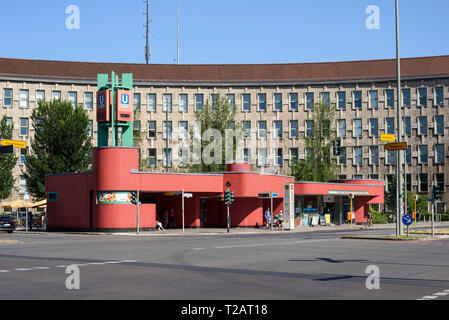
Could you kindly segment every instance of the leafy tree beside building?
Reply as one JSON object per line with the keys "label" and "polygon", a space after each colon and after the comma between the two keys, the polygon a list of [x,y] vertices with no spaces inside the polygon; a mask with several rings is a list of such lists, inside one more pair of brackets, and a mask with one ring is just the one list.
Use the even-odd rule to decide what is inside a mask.
{"label": "leafy tree beside building", "polygon": [[[14,153],[0,154],[0,200],[8,198],[14,185],[15,180],[13,176],[13,170],[17,162],[17,158]],[[7,118],[5,114],[0,122],[0,140],[7,139],[12,139],[13,133],[13,125],[8,125]]]}

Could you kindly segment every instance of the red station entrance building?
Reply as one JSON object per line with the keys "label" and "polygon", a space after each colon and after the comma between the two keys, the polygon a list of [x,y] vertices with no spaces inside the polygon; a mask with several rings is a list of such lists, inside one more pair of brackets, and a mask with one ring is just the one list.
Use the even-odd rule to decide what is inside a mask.
{"label": "red station entrance building", "polygon": [[273,211],[276,216],[284,207],[284,187],[293,184],[295,196],[288,201],[294,201],[295,225],[308,225],[309,215],[329,213],[331,222],[337,224],[344,223],[349,209],[347,202],[350,192],[355,196],[353,204],[356,224],[365,221],[370,204],[383,203],[384,186],[382,180],[343,180],[324,183],[295,182],[293,177],[251,172],[249,164],[236,164],[228,166],[228,171],[223,173],[166,173],[138,172],[139,153],[136,147],[99,147],[93,149],[93,161],[92,172],[80,174],[62,174],[46,176],[47,208],[47,231],[131,231],[137,228],[137,208],[131,201],[131,193],[139,190],[139,213],[141,230],[154,230],[156,219],[163,220],[164,213],[168,210],[174,209],[176,228],[183,226],[181,192],[190,193],[192,197],[184,198],[184,227],[226,227],[227,223],[226,205],[220,198],[227,188],[226,183],[230,181],[235,200],[230,207],[231,227],[261,227],[264,223],[264,211],[271,206],[271,200],[258,198],[260,193],[271,192],[278,195],[273,200]]}

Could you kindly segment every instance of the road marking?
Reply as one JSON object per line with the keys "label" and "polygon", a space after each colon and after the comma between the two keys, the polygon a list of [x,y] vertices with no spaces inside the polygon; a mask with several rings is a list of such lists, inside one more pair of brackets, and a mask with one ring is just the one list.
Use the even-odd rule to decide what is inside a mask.
{"label": "road marking", "polygon": [[31,271],[34,269],[28,268],[17,268],[13,270],[20,271]]}
{"label": "road marking", "polygon": [[449,289],[439,292],[435,293],[434,294],[425,296],[416,300],[433,300],[443,296],[449,295]]}
{"label": "road marking", "polygon": [[310,243],[314,242],[329,241],[333,239],[317,239],[315,240],[305,240],[289,242],[275,243],[263,243],[249,244],[235,245],[221,246],[205,248],[193,248],[193,250],[217,249],[223,249],[236,248],[249,247],[270,246],[278,246],[280,245],[285,246],[283,245],[299,244]]}
{"label": "road marking", "polygon": [[0,270],[0,273],[5,273],[10,272],[10,270]]}
{"label": "road marking", "polygon": [[52,268],[49,267],[35,267],[32,269],[43,270],[47,270]]}

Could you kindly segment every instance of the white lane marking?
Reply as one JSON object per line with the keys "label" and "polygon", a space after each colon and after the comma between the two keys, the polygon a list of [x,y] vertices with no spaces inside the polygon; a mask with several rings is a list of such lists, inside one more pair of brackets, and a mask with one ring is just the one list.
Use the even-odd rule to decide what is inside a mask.
{"label": "white lane marking", "polygon": [[17,268],[13,270],[20,271],[31,271],[34,269],[28,268]]}
{"label": "white lane marking", "polygon": [[10,272],[10,270],[0,270],[0,273],[5,273]]}
{"label": "white lane marking", "polygon": [[449,292],[437,292],[439,293],[435,293],[434,295],[439,296],[444,296],[449,295]]}
{"label": "white lane marking", "polygon": [[315,240],[305,240],[289,242],[281,242],[275,243],[269,242],[271,243],[264,243],[248,244],[236,245],[220,246],[205,248],[193,248],[193,250],[218,249],[239,248],[244,247],[248,247],[269,246],[276,246],[283,245],[281,246],[288,245],[297,244],[312,243],[314,242],[329,241],[333,239],[317,239]]}
{"label": "white lane marking", "polygon": [[32,269],[43,270],[47,270],[52,268],[49,267],[35,267]]}
{"label": "white lane marking", "polygon": [[436,296],[431,295],[429,296],[425,296],[421,299],[427,299],[428,300],[435,299],[438,297]]}

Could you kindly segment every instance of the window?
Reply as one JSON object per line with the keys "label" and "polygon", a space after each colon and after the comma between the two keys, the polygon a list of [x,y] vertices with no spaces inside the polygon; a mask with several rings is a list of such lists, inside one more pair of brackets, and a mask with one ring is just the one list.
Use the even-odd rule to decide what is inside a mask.
{"label": "window", "polygon": [[186,94],[180,94],[179,97],[179,112],[188,112],[188,95]]}
{"label": "window", "polygon": [[338,119],[337,122],[337,137],[342,137],[342,138],[346,137],[346,119]]}
{"label": "window", "polygon": [[148,160],[150,166],[156,166],[157,156],[157,149],[153,148],[151,148],[147,150],[149,155]]}
{"label": "window", "polygon": [[396,161],[396,155],[395,151],[391,150],[386,150],[386,161],[385,161],[387,165],[394,165]]}
{"label": "window", "polygon": [[421,106],[427,106],[427,88],[418,88],[418,105]]}
{"label": "window", "polygon": [[298,94],[296,93],[291,93],[289,94],[290,106],[290,110],[293,111],[298,111]]}
{"label": "window", "polygon": [[27,118],[20,118],[20,135],[23,136],[28,136],[29,124],[29,119]]}
{"label": "window", "polygon": [[242,97],[243,102],[242,106],[242,110],[245,111],[250,112],[251,108],[251,103],[250,94],[243,94]]}
{"label": "window", "polygon": [[19,178],[19,193],[23,193],[27,192],[26,180],[24,175],[20,175]]}
{"label": "window", "polygon": [[418,183],[419,181],[418,188],[418,192],[423,193],[427,193],[428,191],[428,174],[426,173],[421,173],[419,174],[418,175]]}
{"label": "window", "polygon": [[133,130],[140,131],[141,127],[141,123],[140,120],[135,120],[133,123]]}
{"label": "window", "polygon": [[427,135],[427,127],[428,129],[427,122],[427,116],[421,116],[419,117],[418,118],[418,134],[421,135]]}
{"label": "window", "polygon": [[147,101],[148,99],[147,106],[147,111],[150,112],[156,112],[157,110],[157,104],[156,95],[155,93],[151,93],[147,95]]}
{"label": "window", "polygon": [[388,174],[386,175],[385,176],[385,192],[389,192],[390,193],[395,192],[395,189],[393,187],[394,175]]}
{"label": "window", "polygon": [[12,107],[13,95],[13,90],[11,89],[4,89],[3,92],[3,106],[6,107]]}
{"label": "window", "polygon": [[163,97],[163,112],[172,112],[172,95],[170,94],[164,94]]}
{"label": "window", "polygon": [[133,96],[133,105],[134,111],[140,112],[141,110],[141,94],[139,93],[134,93]]}
{"label": "window", "polygon": [[244,148],[243,150],[243,154],[244,162],[246,163],[250,163],[251,157],[250,148]]}
{"label": "window", "polygon": [[266,125],[266,121],[258,121],[258,138],[261,139],[265,139],[267,138],[267,134],[266,129],[267,129]]}
{"label": "window", "polygon": [[444,116],[442,115],[438,115],[436,116],[435,117],[435,128],[434,126],[435,134],[438,135],[444,135]]}
{"label": "window", "polygon": [[324,105],[328,108],[330,107],[330,93],[328,92],[323,92],[321,93],[320,94],[321,102],[325,104]]}
{"label": "window", "polygon": [[267,149],[265,148],[259,148],[258,151],[258,165],[261,166],[266,166],[267,164]]}
{"label": "window", "polygon": [[406,190],[410,192],[412,192],[412,176],[413,175],[409,174],[404,175],[406,176]]}
{"label": "window", "polygon": [[204,99],[203,94],[195,94],[195,111],[201,111],[203,109]]}
{"label": "window", "polygon": [[187,140],[188,138],[188,121],[180,121],[179,124],[179,138],[183,140]]}
{"label": "window", "polygon": [[[93,138],[93,120],[89,120],[89,137],[92,138]],[[140,120],[139,122],[139,130],[140,128]]]}
{"label": "window", "polygon": [[340,150],[340,155],[338,157],[338,164],[342,165],[346,165],[346,147],[341,147]]}
{"label": "window", "polygon": [[405,161],[407,164],[411,164],[411,145],[408,145],[406,150],[405,153]]}
{"label": "window", "polygon": [[386,118],[385,121],[385,133],[388,134],[395,134],[395,119],[393,118]]}
{"label": "window", "polygon": [[163,139],[167,139],[167,134],[170,141],[172,138],[172,121],[164,121],[163,124]]}
{"label": "window", "polygon": [[93,93],[91,92],[85,92],[84,95],[84,108],[87,110],[93,110]]}
{"label": "window", "polygon": [[354,109],[362,109],[362,91],[354,91],[353,93],[353,97]]}
{"label": "window", "polygon": [[440,189],[443,193],[445,190],[445,184],[444,173],[435,173],[434,176],[434,181],[435,185],[439,186]]}
{"label": "window", "polygon": [[346,108],[346,92],[342,91],[341,92],[337,92],[337,98],[338,100],[337,105],[337,109],[340,110],[345,110]]}
{"label": "window", "polygon": [[172,148],[164,148],[164,156],[163,165],[166,166],[172,166]]}
{"label": "window", "polygon": [[445,148],[444,144],[436,144],[435,147],[435,163],[442,164],[444,163],[445,153]]}
{"label": "window", "polygon": [[262,93],[259,93],[258,96],[258,111],[266,112],[266,94]]}
{"label": "window", "polygon": [[290,138],[298,138],[298,120],[290,120]]}
{"label": "window", "polygon": [[7,126],[12,127],[13,125],[13,118],[11,117],[7,117],[6,120],[6,124]]}
{"label": "window", "polygon": [[243,130],[243,137],[249,139],[251,138],[251,121],[244,121],[242,122]]}
{"label": "window", "polygon": [[156,121],[148,121],[148,137],[149,139],[156,138]]}
{"label": "window", "polygon": [[314,93],[312,92],[308,92],[306,93],[305,94],[305,109],[308,110],[314,110]]}
{"label": "window", "polygon": [[187,148],[181,148],[179,152],[180,152],[180,158],[179,165],[180,167],[184,167],[188,165],[189,163],[189,149]]}
{"label": "window", "polygon": [[70,103],[71,103],[73,108],[76,108],[77,104],[77,92],[69,92],[68,95],[68,99]]}
{"label": "window", "polygon": [[227,94],[226,97],[229,105],[229,109],[230,111],[234,111],[235,109],[235,94]]}
{"label": "window", "polygon": [[20,165],[24,165],[26,161],[26,157],[28,154],[28,152],[29,150],[27,146],[25,149],[20,149]]}
{"label": "window", "polygon": [[273,121],[275,133],[274,131],[274,137],[280,139],[282,139],[282,129],[283,131],[282,121],[281,120],[277,121]]}
{"label": "window", "polygon": [[362,135],[362,119],[354,119],[353,122],[353,137],[361,137]]}
{"label": "window", "polygon": [[306,120],[305,123],[306,137],[313,137],[314,135],[314,121],[312,120]]}
{"label": "window", "polygon": [[443,105],[444,103],[444,91],[443,87],[436,87],[435,90],[435,104],[438,105]]}
{"label": "window", "polygon": [[292,163],[297,162],[299,157],[298,154],[298,148],[290,148],[290,162]]}
{"label": "window", "polygon": [[354,165],[361,165],[363,164],[362,153],[362,147],[354,147]]}
{"label": "window", "polygon": [[44,102],[45,102],[45,91],[43,90],[36,90],[36,101],[38,104],[39,100],[40,100]]}
{"label": "window", "polygon": [[394,108],[395,97],[394,96],[394,91],[393,89],[389,89],[385,91],[386,99],[386,108]]}
{"label": "window", "polygon": [[308,159],[312,157],[313,157],[314,153],[314,149],[312,148],[305,148],[305,155],[306,159]]}
{"label": "window", "polygon": [[275,151],[275,165],[279,166],[283,166],[283,149],[281,148],[276,148]]}
{"label": "window", "polygon": [[379,174],[370,174],[369,177],[369,179],[378,180],[379,178]]}
{"label": "window", "polygon": [[411,136],[411,118],[409,117],[404,117],[403,119],[403,123],[404,133],[406,136]]}
{"label": "window", "polygon": [[354,176],[353,174],[353,179],[356,180],[362,180],[363,179],[363,175],[355,174]]}
{"label": "window", "polygon": [[282,112],[282,94],[280,93],[275,93],[273,99],[274,97],[274,102],[273,111],[278,111]]}
{"label": "window", "polygon": [[61,91],[52,91],[52,99],[55,100],[61,100]]}
{"label": "window", "polygon": [[420,145],[418,146],[419,156],[419,163],[422,164],[426,164],[428,161],[428,146],[426,145]]}
{"label": "window", "polygon": [[370,107],[372,109],[378,109],[378,91],[376,90],[371,90],[370,92],[369,90]]}
{"label": "window", "polygon": [[369,120],[369,124],[370,128],[369,135],[371,137],[377,137],[378,135],[378,128],[379,130],[378,122],[378,118],[370,118]]}
{"label": "window", "polygon": [[29,108],[29,91],[27,90],[20,90],[20,108]]}
{"label": "window", "polygon": [[410,107],[411,105],[411,93],[410,89],[402,89],[403,107]]}
{"label": "window", "polygon": [[377,146],[370,146],[370,164],[373,165],[378,165],[379,160],[378,155],[379,157],[378,148]]}
{"label": "window", "polygon": [[211,99],[211,108],[212,110],[216,110],[216,105],[218,101],[218,94],[212,94],[210,95]]}

